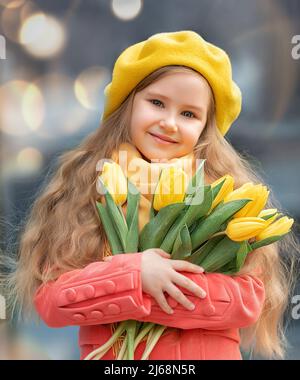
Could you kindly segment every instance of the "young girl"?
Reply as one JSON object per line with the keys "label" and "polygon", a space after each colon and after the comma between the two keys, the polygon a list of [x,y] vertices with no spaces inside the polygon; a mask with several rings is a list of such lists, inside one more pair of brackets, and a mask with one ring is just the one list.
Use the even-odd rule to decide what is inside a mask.
{"label": "young girl", "polygon": [[[241,94],[231,75],[231,65],[226,53],[190,30],[155,35],[126,49],[116,61],[111,82],[105,90],[106,102],[101,126],[77,148],[62,155],[58,170],[35,202],[21,238],[17,270],[10,277],[10,295],[25,313],[34,307],[41,318],[49,327],[80,326],[79,342],[82,358],[109,339],[117,322],[130,319],[156,323],[169,326],[150,355],[150,359],[241,359],[240,347],[268,357],[283,357],[286,344],[282,323],[283,314],[288,304],[294,278],[292,268],[280,258],[280,247],[288,252],[297,243],[289,236],[283,243],[266,246],[251,253],[240,273],[234,276],[212,273],[203,273],[199,267],[182,260],[170,260],[170,255],[159,249],[109,256],[108,244],[95,205],[100,196],[95,187],[99,173],[95,170],[100,159],[113,157],[116,161],[119,152],[126,152],[129,161],[136,159],[147,168],[157,164],[152,161],[179,162],[184,158],[205,159],[205,182],[211,183],[227,173],[233,176],[237,188],[247,182],[262,183],[262,179],[254,173],[250,165],[229,143],[224,136],[240,112]],[[140,208],[141,215],[149,210],[150,198],[144,195]],[[120,346],[116,345],[102,359],[115,359]],[[135,358],[140,359],[146,343],[142,341],[136,349]],[[275,207],[270,201],[267,207]]]}

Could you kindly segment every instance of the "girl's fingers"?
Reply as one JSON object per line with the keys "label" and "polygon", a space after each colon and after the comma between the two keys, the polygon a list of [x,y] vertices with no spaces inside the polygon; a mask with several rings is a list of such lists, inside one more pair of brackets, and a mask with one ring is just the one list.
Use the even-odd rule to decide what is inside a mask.
{"label": "girl's fingers", "polygon": [[181,260],[171,260],[172,268],[178,271],[185,271],[197,273],[203,273],[204,271],[205,270],[201,267],[195,264],[191,263],[187,261]]}
{"label": "girl's fingers", "polygon": [[177,287],[173,284],[171,282],[166,289],[165,287],[165,289],[171,297],[187,309],[190,310],[194,310],[195,306]]}
{"label": "girl's fingers", "polygon": [[163,311],[164,311],[168,314],[173,314],[173,310],[172,309],[169,305],[165,297],[163,292],[161,291],[158,296],[154,297],[156,301]]}
{"label": "girl's fingers", "polygon": [[182,287],[188,290],[192,293],[201,298],[205,298],[206,296],[206,292],[199,286],[196,283],[185,276],[181,274],[176,272],[173,278],[172,279],[173,282]]}
{"label": "girl's fingers", "polygon": [[159,248],[155,248],[154,251],[160,255],[160,256],[165,258],[169,258],[172,256],[163,250]]}

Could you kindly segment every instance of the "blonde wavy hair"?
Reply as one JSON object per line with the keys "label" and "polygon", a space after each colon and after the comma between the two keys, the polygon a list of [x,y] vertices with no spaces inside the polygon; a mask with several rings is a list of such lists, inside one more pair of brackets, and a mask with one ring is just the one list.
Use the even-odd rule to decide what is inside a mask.
{"label": "blonde wavy hair", "polygon": [[[48,175],[35,200],[30,212],[18,230],[20,238],[15,262],[6,278],[5,286],[9,307],[12,314],[17,311],[17,318],[32,315],[34,294],[38,286],[48,281],[57,279],[64,272],[84,267],[88,264],[102,259],[107,241],[94,202],[100,197],[96,190],[96,164],[102,158],[110,158],[113,150],[118,148],[122,142],[131,142],[129,128],[132,106],[135,93],[172,71],[193,70],[182,66],[168,66],[155,71],[139,83],[118,109],[105,120],[96,131],[91,134],[76,148],[63,153],[59,158],[58,167]],[[238,275],[255,273],[260,268],[259,276],[265,285],[266,297],[262,312],[255,325],[241,330],[242,348],[270,358],[283,358],[287,346],[283,321],[295,283],[295,263],[299,249],[295,234],[291,233],[280,242],[255,250],[247,257],[247,261]],[[215,107],[212,93],[206,126],[194,150],[196,158],[206,158],[205,171],[206,182],[210,183],[228,173],[234,177],[236,189],[247,182],[262,183],[264,182],[251,166],[249,159],[238,153],[220,133],[216,126],[214,115]],[[279,203],[271,196],[267,207],[280,209]]]}

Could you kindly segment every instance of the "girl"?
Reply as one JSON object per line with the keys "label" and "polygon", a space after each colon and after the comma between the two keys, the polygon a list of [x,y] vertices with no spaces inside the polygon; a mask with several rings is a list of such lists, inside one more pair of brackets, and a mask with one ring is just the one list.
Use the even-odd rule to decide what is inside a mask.
{"label": "girl", "polygon": [[[286,252],[297,245],[292,237],[286,238],[284,243],[270,245],[251,252],[241,272],[234,276],[203,272],[199,267],[182,260],[170,260],[170,254],[158,249],[110,257],[107,241],[94,203],[100,196],[96,191],[97,173],[95,169],[100,158],[112,158],[118,161],[118,153],[125,151],[130,162],[136,158],[146,169],[155,166],[154,160],[179,163],[183,158],[205,159],[205,182],[211,183],[227,173],[233,176],[237,188],[247,182],[262,183],[249,164],[223,137],[240,112],[241,104],[240,91],[232,79],[229,58],[223,50],[207,42],[192,30],[172,33],[160,33],[126,49],[116,61],[111,82],[105,90],[106,102],[101,126],[77,148],[64,154],[61,158],[59,169],[35,202],[21,238],[17,270],[10,277],[9,286],[12,305],[17,302],[25,313],[32,310],[33,303],[40,317],[51,327],[80,326],[79,342],[82,358],[109,339],[115,327],[114,323],[129,319],[152,322],[169,326],[150,355],[150,359],[241,359],[240,347],[268,357],[284,357],[286,343],[282,326],[283,314],[288,304],[294,277],[292,268],[280,258],[280,247]],[[146,215],[151,199],[144,195],[140,207],[140,215]],[[120,346],[116,345],[102,359],[115,359]],[[136,349],[135,358],[140,359],[146,344],[143,340]],[[274,207],[271,202],[266,206]]]}

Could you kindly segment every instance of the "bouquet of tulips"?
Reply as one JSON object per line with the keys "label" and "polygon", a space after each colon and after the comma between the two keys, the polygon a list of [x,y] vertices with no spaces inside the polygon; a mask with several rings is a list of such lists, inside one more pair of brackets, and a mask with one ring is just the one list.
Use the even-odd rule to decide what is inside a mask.
{"label": "bouquet of tulips", "polygon": [[[253,250],[275,242],[290,231],[294,220],[277,212],[277,209],[264,209],[268,199],[269,191],[265,186],[247,183],[234,191],[234,180],[229,174],[210,185],[204,185],[203,160],[189,184],[186,172],[171,165],[162,170],[153,198],[148,222],[139,234],[138,225],[138,209],[140,193],[132,183],[126,179],[119,165],[115,163],[105,163],[99,180],[105,192],[105,205],[97,201],[97,206],[113,255],[131,252],[140,252],[150,248],[160,248],[171,254],[172,259],[186,260],[203,267],[206,272],[217,272],[230,275],[238,272],[244,263],[247,256]],[[141,360],[147,359],[166,327],[152,323],[143,323],[131,320],[121,322],[109,341],[88,355],[85,359],[100,359],[112,346],[121,335],[125,333],[123,344],[117,359],[134,359],[135,348],[143,339],[147,338],[146,347]],[[124,215],[121,206],[127,200],[126,218]]]}

